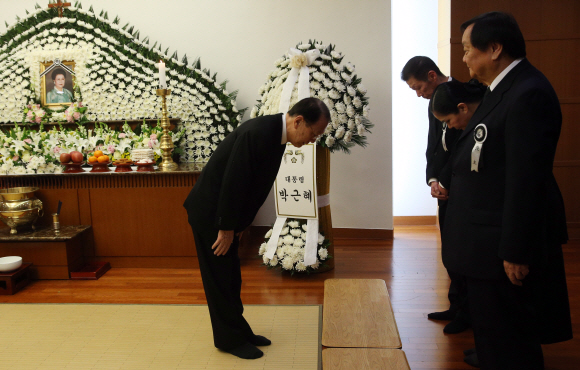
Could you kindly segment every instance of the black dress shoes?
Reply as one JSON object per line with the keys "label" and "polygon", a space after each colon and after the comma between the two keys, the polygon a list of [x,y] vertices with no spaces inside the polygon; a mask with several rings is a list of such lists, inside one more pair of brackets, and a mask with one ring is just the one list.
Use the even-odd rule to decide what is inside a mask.
{"label": "black dress shoes", "polygon": [[464,362],[471,366],[475,367],[476,368],[480,368],[480,365],[477,356],[477,354],[474,350],[474,352],[464,357]]}
{"label": "black dress shoes", "polygon": [[455,334],[460,333],[466,330],[470,327],[469,323],[461,319],[457,318],[455,318],[443,328],[444,333],[449,334]]}
{"label": "black dress shoes", "polygon": [[456,311],[446,310],[447,311],[429,313],[428,315],[428,319],[437,320],[452,320],[454,319],[456,315]]}

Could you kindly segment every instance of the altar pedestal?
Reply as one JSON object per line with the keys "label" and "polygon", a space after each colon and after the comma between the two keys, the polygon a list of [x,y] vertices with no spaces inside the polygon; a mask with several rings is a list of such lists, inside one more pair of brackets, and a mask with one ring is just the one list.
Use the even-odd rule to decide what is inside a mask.
{"label": "altar pedestal", "polygon": [[87,242],[87,232],[91,227],[87,225],[78,225],[74,226],[63,226],[58,234],[50,227],[43,227],[33,231],[20,232],[12,235],[7,228],[0,230],[0,256],[21,256],[24,262],[33,264],[30,269],[30,275],[32,279],[69,279],[71,271],[79,269],[84,263],[82,248]]}

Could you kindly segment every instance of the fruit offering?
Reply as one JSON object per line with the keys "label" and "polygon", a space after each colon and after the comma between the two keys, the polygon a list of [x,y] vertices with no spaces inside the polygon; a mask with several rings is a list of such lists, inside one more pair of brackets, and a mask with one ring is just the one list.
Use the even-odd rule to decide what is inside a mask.
{"label": "fruit offering", "polygon": [[116,165],[127,165],[134,164],[132,163],[134,162],[129,159],[124,158],[120,158],[120,159],[114,161],[113,164]]}
{"label": "fruit offering", "polygon": [[93,155],[88,158],[88,162],[91,164],[100,163],[108,163],[110,159],[109,156],[105,155],[104,154],[101,150],[96,150],[93,154]]}
{"label": "fruit offering", "polygon": [[60,156],[60,162],[63,163],[69,163],[71,160],[71,155],[68,153],[61,153]]}
{"label": "fruit offering", "polygon": [[72,151],[71,153],[70,151],[70,156],[71,160],[75,163],[79,163],[83,162],[83,154],[77,151]]}

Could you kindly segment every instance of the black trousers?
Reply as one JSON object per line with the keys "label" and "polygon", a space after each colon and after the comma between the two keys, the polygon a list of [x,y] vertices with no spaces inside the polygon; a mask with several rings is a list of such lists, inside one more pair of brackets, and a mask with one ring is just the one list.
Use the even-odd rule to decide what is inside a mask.
{"label": "black trousers", "polygon": [[200,269],[212,325],[215,347],[224,350],[230,350],[243,344],[254,335],[249,325],[243,316],[243,306],[240,296],[242,283],[240,265],[240,260],[238,254],[238,238],[234,236],[234,241],[226,254],[221,256],[215,256],[211,248],[217,238],[218,230],[207,226],[191,224],[195,240]]}
{"label": "black trousers", "polygon": [[[462,321],[466,322],[470,321],[467,285],[464,276],[455,273],[447,269],[451,281],[448,293],[448,298],[450,302],[450,310],[456,312],[456,318]],[[446,213],[447,201],[438,201],[439,207],[439,222],[441,233],[443,229]],[[443,244],[441,248],[444,248]]]}
{"label": "black trousers", "polygon": [[539,332],[538,313],[534,304],[532,291],[533,277],[529,275],[523,281],[523,287],[519,287],[511,283],[507,277],[500,280],[487,280],[470,278],[466,279],[468,292],[472,326],[474,335],[477,354],[482,370],[539,370],[544,369],[544,364]]}

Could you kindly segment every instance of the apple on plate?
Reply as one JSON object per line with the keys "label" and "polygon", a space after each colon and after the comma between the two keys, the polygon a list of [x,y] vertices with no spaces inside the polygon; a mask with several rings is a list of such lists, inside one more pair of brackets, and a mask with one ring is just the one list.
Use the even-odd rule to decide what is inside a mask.
{"label": "apple on plate", "polygon": [[83,160],[83,154],[77,151],[72,151],[70,154],[71,158],[74,163],[81,163]]}
{"label": "apple on plate", "polygon": [[61,153],[60,156],[60,162],[63,163],[69,163],[71,160],[71,155],[68,153]]}

